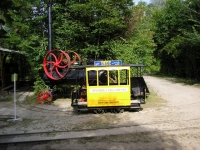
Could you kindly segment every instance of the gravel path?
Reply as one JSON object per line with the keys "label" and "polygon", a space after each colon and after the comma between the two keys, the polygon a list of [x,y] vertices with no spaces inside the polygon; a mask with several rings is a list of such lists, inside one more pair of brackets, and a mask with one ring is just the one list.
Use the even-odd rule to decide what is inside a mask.
{"label": "gravel path", "polygon": [[174,114],[173,117],[174,118],[179,119],[177,118],[184,119],[192,119],[199,118],[200,120],[200,88],[193,86],[177,83],[167,80],[153,77],[149,76],[145,76],[145,80],[147,83],[156,93],[158,95],[167,101],[167,105],[166,108],[169,108],[171,113]]}
{"label": "gravel path", "polygon": [[[50,109],[55,111],[43,111],[42,110],[33,111],[28,107],[18,108],[18,116],[22,117],[23,121],[14,123],[6,122],[2,122],[0,132],[3,133],[44,131],[61,130],[92,128],[98,128],[114,126],[115,128],[104,129],[85,132],[80,132],[77,137],[88,137],[90,138],[71,139],[69,138],[76,137],[74,133],[64,135],[70,140],[48,143],[49,144],[42,143],[38,145],[30,145],[10,146],[6,149],[27,149],[31,150],[44,149],[60,149],[75,150],[84,149],[88,150],[92,149],[103,150],[101,149],[120,150],[132,149],[141,150],[164,150],[162,149],[171,150],[196,150],[200,149],[200,88],[192,86],[172,82],[168,80],[148,76],[144,76],[145,80],[151,92],[156,94],[166,100],[166,102],[150,105],[147,103],[142,111],[138,112],[125,112],[121,114],[114,114],[110,113],[102,114],[87,114],[75,115],[67,112],[71,109],[70,104],[70,100],[66,101],[61,101],[55,102],[53,106],[45,105],[38,105],[37,107]],[[2,103],[0,111],[2,115],[7,115],[12,113],[12,106],[8,103]]]}

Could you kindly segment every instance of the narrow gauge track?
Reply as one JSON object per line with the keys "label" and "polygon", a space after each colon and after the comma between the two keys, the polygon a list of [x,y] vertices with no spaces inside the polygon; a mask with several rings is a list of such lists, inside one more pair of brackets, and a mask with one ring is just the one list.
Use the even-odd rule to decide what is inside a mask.
{"label": "narrow gauge track", "polygon": [[[199,125],[200,119],[200,118],[193,118],[195,119],[179,120],[173,120],[169,121],[169,120],[158,122],[153,122],[141,124],[135,124],[128,126],[113,126],[105,128],[95,128],[87,129],[56,131],[35,132],[22,133],[8,134],[0,134],[0,145],[18,144],[23,143],[36,143],[63,140],[71,139],[86,138],[105,136],[113,135],[117,135],[129,133],[136,133],[161,132],[166,131],[189,130],[195,130],[195,129],[199,131],[200,127]],[[42,111],[47,112],[51,111],[53,110],[39,108],[38,107],[31,106],[33,111],[38,111],[38,108]],[[140,128],[147,129],[144,127],[148,127],[150,126],[154,128],[149,128],[151,130],[146,130],[144,131],[140,130],[136,130]],[[162,125],[166,125],[164,124],[168,124],[167,128],[157,128],[157,126]],[[194,123],[193,127],[187,124],[189,122],[194,122],[196,121],[199,123]],[[185,125],[183,126],[174,126],[172,125],[178,123],[182,123]],[[22,106],[21,104],[23,103],[18,102],[18,106],[23,107],[27,106],[29,105]],[[59,110],[55,110],[55,112],[57,111]],[[63,111],[61,112],[65,112],[67,111]],[[69,111],[72,112],[74,111]]]}
{"label": "narrow gauge track", "polygon": [[38,112],[39,111],[45,113],[53,112],[54,114],[57,113],[63,112],[64,113],[70,115],[75,114],[79,114],[72,110],[55,110],[51,109],[41,108],[31,104],[27,104],[19,103],[18,101],[17,105],[22,108],[29,109],[27,110]]}
{"label": "narrow gauge track", "polygon": [[[38,112],[38,111],[41,112],[46,113],[53,112],[53,114],[59,113],[61,112],[66,114],[64,115],[79,115],[80,113],[76,110],[67,110],[63,108],[64,109],[50,109],[42,107],[39,107],[36,105],[28,103],[26,100],[23,100],[23,102],[20,102],[18,98],[17,100],[17,106],[22,107],[20,108],[24,108],[28,110]],[[88,115],[86,114],[90,113],[94,111],[88,111],[88,113],[84,112],[81,113],[81,115]],[[21,95],[20,93],[19,97],[23,95],[26,92],[21,92]],[[49,104],[44,104],[40,106],[48,105]],[[37,97],[33,98],[36,99],[37,99]],[[27,94],[26,96],[28,96]]]}
{"label": "narrow gauge track", "polygon": [[[39,111],[45,113],[49,113],[50,111],[54,113],[55,114],[57,112],[64,112],[66,114],[70,114],[68,115],[74,114],[78,114],[73,110],[57,110],[49,109],[38,107],[35,105],[29,103],[25,100],[24,99],[22,103],[21,101],[20,103],[19,98],[17,98],[17,103],[16,103],[19,107],[27,109],[31,111],[35,111],[37,112]],[[17,96],[19,97],[26,93],[26,91],[22,91],[24,92],[19,92],[21,93]],[[28,87],[30,88],[26,89],[28,91],[32,88]],[[28,96],[30,95],[30,93],[27,95],[25,96]],[[34,98],[37,99],[37,97]]]}
{"label": "narrow gauge track", "polygon": [[[7,134],[0,134],[0,145],[16,144],[25,143],[32,143],[54,141],[72,139],[87,138],[96,137],[100,137],[114,135],[126,134],[141,133],[159,132],[168,131],[189,130],[199,130],[200,128],[199,124],[196,125],[198,126],[187,126],[187,125],[180,127],[181,126],[177,127],[174,128],[173,124],[180,123],[185,123],[193,121],[200,121],[200,118],[193,118],[195,119],[184,120],[180,120],[156,122],[140,124],[129,125],[125,126],[126,125],[118,126],[113,126],[101,128],[80,129],[72,130],[64,130],[36,132],[19,133]],[[156,128],[160,125],[164,125],[165,124],[171,124],[167,126],[169,127],[168,128],[162,129]],[[147,130],[142,129],[146,126],[146,128],[154,126],[153,127],[155,128],[150,128]],[[140,128],[143,130],[138,130]]]}

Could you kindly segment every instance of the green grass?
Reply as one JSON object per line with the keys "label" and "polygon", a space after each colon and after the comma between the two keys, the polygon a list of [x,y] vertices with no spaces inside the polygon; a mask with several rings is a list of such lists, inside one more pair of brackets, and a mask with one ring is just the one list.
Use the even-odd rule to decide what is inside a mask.
{"label": "green grass", "polygon": [[149,94],[146,100],[146,104],[142,105],[143,108],[146,109],[144,108],[155,107],[160,107],[164,105],[167,101],[162,98],[156,94],[153,90],[153,89],[150,88],[149,90],[150,92],[150,96]]}
{"label": "green grass", "polygon": [[26,98],[24,102],[24,103],[33,104],[38,104],[38,102],[37,95],[34,94],[30,96],[26,96]]}

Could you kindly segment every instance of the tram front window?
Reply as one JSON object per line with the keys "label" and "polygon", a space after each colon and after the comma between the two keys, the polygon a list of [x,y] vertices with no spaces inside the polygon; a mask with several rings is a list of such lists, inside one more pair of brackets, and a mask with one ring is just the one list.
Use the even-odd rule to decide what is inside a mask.
{"label": "tram front window", "polygon": [[99,73],[99,85],[107,85],[108,83],[107,70],[101,70],[97,73]]}
{"label": "tram front window", "polygon": [[88,85],[91,86],[97,86],[97,71],[95,70],[91,70],[89,71],[88,72]]}
{"label": "tram front window", "polygon": [[120,85],[129,85],[129,71],[127,69],[124,69],[120,70]]}
{"label": "tram front window", "polygon": [[118,70],[111,69],[113,70],[109,70],[109,85],[117,85],[118,83]]}

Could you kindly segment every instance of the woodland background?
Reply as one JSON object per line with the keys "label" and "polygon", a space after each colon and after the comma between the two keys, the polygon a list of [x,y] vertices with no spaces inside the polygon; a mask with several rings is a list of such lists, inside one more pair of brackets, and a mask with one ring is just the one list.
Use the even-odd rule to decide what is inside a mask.
{"label": "woodland background", "polygon": [[[200,82],[200,0],[151,0],[150,5],[140,1],[137,5],[131,0],[52,0],[52,37],[53,49],[72,50],[80,54],[83,62],[89,59],[96,60],[122,60],[123,63],[140,64],[144,64],[146,73],[159,72],[168,75],[186,78],[191,78]],[[48,20],[47,1],[43,0],[2,0],[0,3],[0,47],[26,52],[30,66],[29,70],[30,76],[36,80],[40,80],[44,73],[42,66],[43,59],[48,50]]]}

